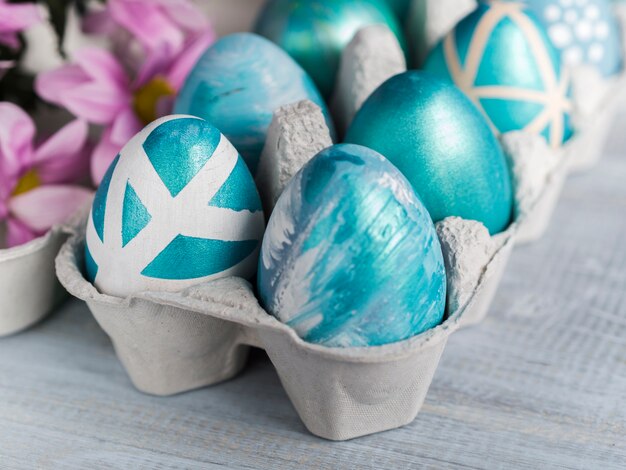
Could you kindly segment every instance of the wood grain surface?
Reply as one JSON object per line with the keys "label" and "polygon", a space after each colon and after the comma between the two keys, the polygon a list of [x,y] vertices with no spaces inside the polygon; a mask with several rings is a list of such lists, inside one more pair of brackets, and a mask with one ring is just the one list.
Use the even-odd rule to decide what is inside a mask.
{"label": "wood grain surface", "polygon": [[626,469],[626,133],[621,115],[599,166],[587,173],[570,177],[546,238],[530,246],[517,248],[487,320],[481,325],[452,335],[420,415],[407,427],[346,442],[333,443],[311,436],[300,422],[264,352],[256,351],[242,374],[228,383],[170,398],[154,398],[135,391],[115,357],[112,346],[83,303],[72,299],[43,323],[28,332],[0,340],[0,468],[128,468],[335,468]]}

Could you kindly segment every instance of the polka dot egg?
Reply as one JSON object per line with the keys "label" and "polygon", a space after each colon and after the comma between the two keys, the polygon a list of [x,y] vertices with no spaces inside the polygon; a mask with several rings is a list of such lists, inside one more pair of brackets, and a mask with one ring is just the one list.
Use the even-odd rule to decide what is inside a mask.
{"label": "polka dot egg", "polygon": [[244,161],[232,145],[214,126],[199,118],[181,115],[164,117],[148,125],[126,144],[109,168],[96,194],[86,231],[85,262],[87,277],[102,293],[122,297],[144,291],[177,291],[198,283],[232,275],[250,278],[254,273],[265,224],[259,196],[252,177]]}
{"label": "polka dot egg", "polygon": [[562,59],[566,65],[573,66],[584,64],[592,65],[600,71],[603,76],[607,77],[618,73],[622,67],[622,52],[619,28],[610,4],[607,0],[525,0],[528,5],[544,25],[552,42],[561,53]]}

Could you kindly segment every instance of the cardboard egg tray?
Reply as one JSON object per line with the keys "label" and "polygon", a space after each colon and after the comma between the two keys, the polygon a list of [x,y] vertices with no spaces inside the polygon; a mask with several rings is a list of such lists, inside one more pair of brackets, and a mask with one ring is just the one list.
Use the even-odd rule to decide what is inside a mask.
{"label": "cardboard egg tray", "polygon": [[[145,292],[123,299],[100,293],[83,275],[84,222],[76,225],[74,234],[63,247],[56,261],[57,274],[61,282],[72,295],[85,301],[99,324],[110,337],[118,356],[134,385],[143,392],[158,395],[169,395],[215,384],[233,377],[244,367],[249,346],[260,347],[266,350],[290,399],[305,425],[314,434],[332,440],[344,440],[405,425],[415,418],[423,402],[449,335],[461,326],[478,322],[485,316],[503,274],[514,243],[517,224],[492,239],[482,225],[483,239],[468,243],[461,238],[452,238],[443,243],[444,260],[470,252],[476,243],[489,243],[484,265],[476,266],[463,280],[463,290],[449,285],[448,305],[458,305],[440,326],[407,340],[383,346],[366,348],[330,348],[305,342],[290,328],[262,309],[250,284],[243,279],[234,277],[201,284],[178,293]],[[263,180],[274,184],[259,187],[266,205],[271,207],[282,189],[278,176],[299,170],[297,163],[309,160],[330,136],[321,111],[309,101],[282,108],[276,113],[261,163],[266,169]],[[454,218],[441,222],[458,226],[457,233],[462,233],[465,223],[480,224]],[[299,123],[305,123],[306,138],[297,130]]]}
{"label": "cardboard egg tray", "polygon": [[507,234],[475,285],[468,302],[450,314],[441,325],[409,340],[383,346],[364,348],[330,348],[305,342],[289,327],[280,322],[261,308],[249,282],[233,277],[198,285],[178,293],[146,292],[124,299],[101,294],[83,277],[84,232],[80,228],[62,248],[56,262],[59,279],[71,294],[86,302],[99,324],[110,337],[116,352],[134,385],[143,392],[156,395],[170,395],[214,384],[232,378],[244,367],[249,346],[264,348],[270,358],[290,399],[305,425],[314,434],[332,440],[344,440],[405,425],[415,418],[423,402],[448,338],[463,322],[484,316],[495,292],[513,244],[513,237]]}
{"label": "cardboard egg tray", "polygon": [[63,244],[70,233],[65,226],[58,226],[51,230],[47,234],[28,243],[14,248],[0,250],[0,296],[2,307],[0,311],[0,337],[13,334],[23,330],[35,324],[45,317],[66,294],[65,290],[58,283],[54,269],[54,260]]}
{"label": "cardboard egg tray", "polygon": [[[71,223],[55,229],[42,238],[22,247],[0,251],[0,278],[6,305],[20,307],[11,313],[5,308],[0,313],[0,333],[8,334],[33,324],[50,311],[59,295],[52,269],[52,258],[69,235],[56,260],[57,275],[63,286],[73,295],[85,301],[100,325],[110,337],[118,356],[134,385],[143,392],[158,395],[169,395],[215,384],[233,377],[244,367],[249,347],[259,347],[266,350],[290,399],[305,425],[314,434],[331,440],[344,440],[401,426],[411,422],[419,412],[450,334],[461,327],[479,323],[486,316],[515,243],[537,239],[547,227],[568,171],[592,164],[599,154],[613,117],[607,106],[616,104],[616,99],[603,104],[601,116],[594,117],[563,150],[559,162],[547,175],[535,198],[505,232],[494,237],[492,255],[474,270],[474,276],[464,285],[463,302],[447,302],[457,305],[440,326],[410,339],[389,345],[366,348],[329,348],[304,342],[290,329],[261,308],[249,283],[241,278],[229,278],[198,285],[179,293],[145,292],[123,299],[99,293],[83,276],[84,214]],[[270,161],[263,179],[272,183],[260,188],[265,208],[272,206],[286,182],[285,171],[292,175],[301,165],[330,142],[320,112],[310,103],[299,103],[291,107],[281,121],[279,110],[272,125],[262,160]],[[334,99],[333,109],[347,122],[368,94],[388,77],[403,70],[397,59],[389,61],[389,34],[378,26],[361,31],[343,55],[339,90],[351,86],[355,93]],[[303,136],[297,129],[298,114],[309,134]]]}

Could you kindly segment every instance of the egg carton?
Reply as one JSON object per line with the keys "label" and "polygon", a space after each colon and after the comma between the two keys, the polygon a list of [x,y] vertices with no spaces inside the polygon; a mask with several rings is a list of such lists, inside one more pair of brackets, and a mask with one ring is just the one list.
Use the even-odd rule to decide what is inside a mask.
{"label": "egg carton", "polygon": [[[514,243],[515,223],[504,233],[492,238],[482,224],[451,217],[437,225],[448,276],[447,318],[441,325],[413,338],[389,345],[364,348],[331,348],[305,342],[293,330],[262,309],[250,284],[241,278],[232,277],[198,285],[180,292],[144,292],[125,298],[102,294],[83,276],[85,223],[78,224],[57,258],[57,276],[71,294],[85,301],[99,324],[110,337],[118,357],[136,388],[148,394],[169,395],[215,384],[233,377],[244,367],[249,347],[259,347],[266,350],[290,399],[305,425],[314,434],[332,440],[344,440],[405,425],[415,418],[424,400],[449,335],[463,325],[478,321],[485,316],[503,273]],[[265,209],[269,212],[290,178],[319,151],[332,143],[321,109],[311,102],[305,101],[278,109],[268,131],[267,141],[260,160],[257,181]]]}
{"label": "egg carton", "polygon": [[0,250],[0,297],[2,304],[0,311],[0,337],[10,335],[21,331],[41,321],[66,294],[58,282],[54,270],[54,260],[61,247],[71,232],[66,225],[60,225],[55,227],[43,236],[23,245]]}
{"label": "egg carton", "polygon": [[[330,440],[345,440],[406,425],[415,418],[422,405],[448,338],[465,320],[483,316],[488,308],[513,245],[513,236],[506,235],[486,264],[478,267],[478,275],[469,292],[463,287],[464,300],[452,299],[457,306],[440,326],[407,340],[383,346],[360,348],[331,348],[305,342],[290,328],[262,309],[250,284],[243,279],[232,277],[201,284],[176,293],[146,291],[124,299],[102,294],[83,276],[84,250],[84,224],[80,224],[62,248],[56,262],[58,279],[72,295],[85,301],[99,324],[110,337],[118,357],[136,388],[145,393],[156,395],[171,395],[215,384],[233,378],[245,365],[249,347],[258,347],[266,350],[291,401],[306,427],[314,434]],[[460,221],[450,220],[449,225],[457,226]],[[445,246],[455,247],[452,238]],[[453,286],[452,292],[461,291]]]}

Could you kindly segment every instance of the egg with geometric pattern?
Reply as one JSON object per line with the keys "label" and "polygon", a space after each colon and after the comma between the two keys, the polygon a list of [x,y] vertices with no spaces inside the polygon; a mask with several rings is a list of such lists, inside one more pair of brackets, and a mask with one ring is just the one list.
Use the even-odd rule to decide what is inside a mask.
{"label": "egg with geometric pattern", "polygon": [[543,136],[553,148],[558,148],[573,135],[570,114],[572,109],[570,77],[566,68],[562,67],[559,54],[552,44],[543,26],[529,9],[519,2],[501,2],[480,3],[475,11],[462,20],[428,55],[423,69],[439,76],[452,79],[474,103],[488,119],[493,131],[497,133],[519,130]]}
{"label": "egg with geometric pattern", "polygon": [[563,62],[569,66],[576,66],[584,64],[590,65],[597,69],[603,77],[609,77],[620,72],[622,68],[622,48],[619,27],[611,5],[607,0],[524,0],[530,9],[534,12],[546,28],[549,36],[556,48],[560,51]]}
{"label": "egg with geometric pattern", "polygon": [[85,266],[87,278],[101,293],[121,297],[145,291],[178,291],[199,283],[229,276],[237,276],[249,279],[254,275],[265,224],[259,194],[246,164],[231,143],[210,122],[191,116],[175,115],[164,117],[148,125],[126,144],[112,163],[98,188],[86,228]]}

